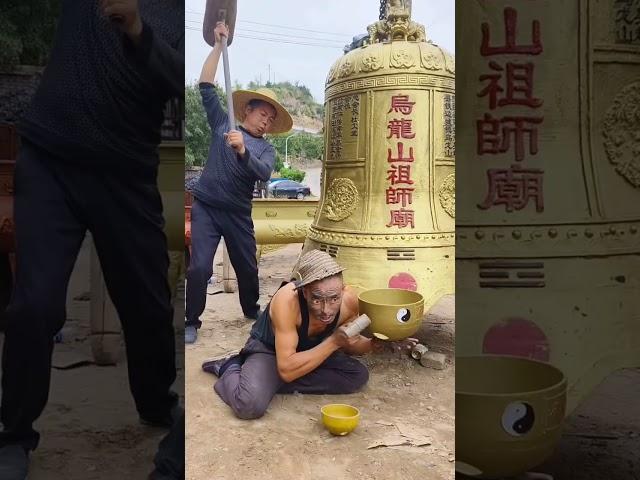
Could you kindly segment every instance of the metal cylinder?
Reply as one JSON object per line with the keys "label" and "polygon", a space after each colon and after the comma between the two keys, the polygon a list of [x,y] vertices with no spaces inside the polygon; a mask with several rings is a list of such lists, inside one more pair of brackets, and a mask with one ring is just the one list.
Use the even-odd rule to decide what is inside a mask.
{"label": "metal cylinder", "polygon": [[416,360],[420,360],[424,354],[428,352],[428,348],[424,345],[420,344],[418,344],[412,349],[411,353],[411,357]]}
{"label": "metal cylinder", "polygon": [[366,314],[362,314],[353,321],[344,327],[343,326],[343,330],[348,337],[353,337],[359,334],[371,324],[371,320]]}

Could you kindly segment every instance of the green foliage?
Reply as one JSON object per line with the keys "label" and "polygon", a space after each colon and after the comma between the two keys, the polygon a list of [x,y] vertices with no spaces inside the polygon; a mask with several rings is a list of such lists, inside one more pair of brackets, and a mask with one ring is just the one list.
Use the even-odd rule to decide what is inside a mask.
{"label": "green foliage", "polygon": [[[211,139],[211,132],[201,100],[201,96],[197,84],[185,85],[185,165],[189,167],[192,166],[202,166],[206,163]],[[215,87],[222,104],[226,109],[226,97],[221,88],[216,85]]]}
{"label": "green foliage", "polygon": [[[287,152],[289,160],[295,158],[299,158],[315,160],[319,160],[323,158],[324,144],[322,135],[316,135],[308,133],[300,133],[290,137],[291,134],[277,135],[269,135],[268,139],[272,144],[278,153],[284,158]],[[285,139],[290,136],[288,143]]]}
{"label": "green foliage", "polygon": [[60,0],[4,0],[0,5],[0,52],[0,66],[11,68],[19,64],[42,66],[46,64],[49,54],[50,47],[54,38],[58,14],[60,10]]}
{"label": "green foliage", "polygon": [[274,171],[277,172],[282,172],[280,171],[284,168],[284,164],[282,158],[282,157],[276,149],[276,157]]}
{"label": "green foliage", "polygon": [[299,182],[302,182],[305,177],[306,173],[303,171],[297,169],[287,168],[283,168],[279,171],[281,178],[285,178]]}

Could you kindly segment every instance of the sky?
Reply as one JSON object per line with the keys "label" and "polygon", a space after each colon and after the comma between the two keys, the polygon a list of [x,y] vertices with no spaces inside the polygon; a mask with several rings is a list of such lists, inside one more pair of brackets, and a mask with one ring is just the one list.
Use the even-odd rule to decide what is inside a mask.
{"label": "sky", "polygon": [[[324,103],[324,85],[327,74],[333,63],[343,55],[342,47],[350,42],[353,36],[366,32],[366,27],[378,19],[380,0],[238,0],[236,30],[229,51],[231,82],[239,81],[245,88],[249,81],[274,82],[287,81],[306,85],[319,103]],[[428,39],[450,52],[454,53],[455,39],[454,0],[413,0],[412,19],[425,25]],[[193,83],[198,79],[202,65],[211,48],[202,37],[202,25],[206,0],[185,0],[186,48],[185,83]],[[224,79],[221,58],[216,79],[223,85]]]}

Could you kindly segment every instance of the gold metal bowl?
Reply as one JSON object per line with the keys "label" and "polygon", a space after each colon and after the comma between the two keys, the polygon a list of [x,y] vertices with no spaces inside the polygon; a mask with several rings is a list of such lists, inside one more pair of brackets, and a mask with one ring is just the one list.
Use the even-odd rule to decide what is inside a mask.
{"label": "gold metal bowl", "polygon": [[359,313],[368,315],[371,320],[371,325],[369,329],[376,337],[381,338],[387,337],[389,341],[401,340],[413,335],[419,328],[422,322],[424,313],[424,298],[419,292],[403,289],[384,288],[365,291],[359,294]]}
{"label": "gold metal bowl", "polygon": [[359,422],[360,414],[358,408],[345,404],[329,404],[321,407],[322,421],[326,428],[334,435],[341,436],[346,435],[355,429]]}
{"label": "gold metal bowl", "polygon": [[561,371],[552,365],[520,357],[483,355],[483,356],[456,357],[456,470],[463,474],[480,478],[498,478],[515,476],[526,472],[542,463],[553,451],[560,437],[565,415],[567,392],[567,379]]}

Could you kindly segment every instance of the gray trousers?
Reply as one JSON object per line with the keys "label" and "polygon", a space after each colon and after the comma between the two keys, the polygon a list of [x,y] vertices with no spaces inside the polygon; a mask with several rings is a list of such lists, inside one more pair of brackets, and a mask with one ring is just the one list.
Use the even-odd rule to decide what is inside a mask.
{"label": "gray trousers", "polygon": [[215,384],[214,389],[224,402],[230,406],[237,417],[243,419],[254,419],[263,416],[276,393],[286,394],[297,392],[305,394],[348,394],[356,392],[367,383],[369,376],[368,370],[362,363],[340,351],[335,352],[326,359],[317,369],[290,383],[285,383],[278,375],[275,352],[256,339],[249,338],[240,354],[244,359],[243,365],[231,365]]}

